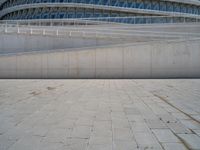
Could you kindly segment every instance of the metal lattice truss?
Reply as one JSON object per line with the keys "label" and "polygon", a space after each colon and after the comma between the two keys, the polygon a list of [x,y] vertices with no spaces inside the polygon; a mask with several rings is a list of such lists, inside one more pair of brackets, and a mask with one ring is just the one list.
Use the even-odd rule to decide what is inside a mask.
{"label": "metal lattice truss", "polygon": [[6,20],[19,19],[51,19],[74,18],[81,18],[104,17],[112,17],[145,16],[153,16],[151,15],[158,16],[172,16],[181,17],[196,18],[200,18],[200,0],[0,0],[0,19]]}

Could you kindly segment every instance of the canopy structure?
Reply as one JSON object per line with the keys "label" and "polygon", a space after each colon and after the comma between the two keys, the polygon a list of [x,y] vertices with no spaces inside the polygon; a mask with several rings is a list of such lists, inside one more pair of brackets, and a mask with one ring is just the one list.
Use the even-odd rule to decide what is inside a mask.
{"label": "canopy structure", "polygon": [[88,18],[111,17],[124,17],[145,16],[161,16],[159,15],[166,16],[170,16],[194,18],[200,18],[200,1],[198,0],[138,0],[2,0],[0,3],[0,18],[4,20],[23,19],[50,19],[83,18]]}

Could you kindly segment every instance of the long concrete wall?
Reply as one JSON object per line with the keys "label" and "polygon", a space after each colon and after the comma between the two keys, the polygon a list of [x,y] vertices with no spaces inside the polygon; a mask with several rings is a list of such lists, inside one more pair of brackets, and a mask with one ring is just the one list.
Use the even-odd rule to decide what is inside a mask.
{"label": "long concrete wall", "polygon": [[149,42],[141,44],[135,44],[116,46],[93,48],[83,50],[67,51],[60,51],[48,53],[40,53],[38,52],[34,53],[0,56],[0,78],[171,78],[196,77],[200,77],[200,38],[195,40],[171,42]]}
{"label": "long concrete wall", "polygon": [[22,52],[39,51],[48,50],[61,49],[74,48],[78,48],[92,46],[96,46],[107,45],[111,44],[116,43],[116,39],[114,42],[110,39],[96,38],[95,37],[91,38],[85,38],[81,36],[83,35],[77,33],[76,37],[72,37],[66,36],[63,37],[51,36],[36,35],[20,34],[0,34],[0,54],[5,53],[13,53]]}

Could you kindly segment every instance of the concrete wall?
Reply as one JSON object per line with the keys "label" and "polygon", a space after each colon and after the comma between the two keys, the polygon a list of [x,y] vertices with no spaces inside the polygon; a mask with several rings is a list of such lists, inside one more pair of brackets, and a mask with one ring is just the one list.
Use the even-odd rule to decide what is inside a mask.
{"label": "concrete wall", "polygon": [[158,78],[191,77],[200,77],[200,39],[194,40],[171,42],[149,42],[141,44],[135,44],[116,46],[94,48],[83,50],[53,52],[49,53],[35,53],[11,55],[0,56],[0,78]]}
{"label": "concrete wall", "polygon": [[116,44],[116,40],[114,41],[106,39],[100,38],[85,38],[80,34],[79,36],[77,33],[76,37],[70,37],[66,36],[64,37],[48,36],[38,35],[18,34],[0,34],[0,54],[5,53],[10,53],[23,52],[32,51],[51,50],[57,49],[74,48],[78,48],[92,46],[108,45],[113,43],[115,42]]}

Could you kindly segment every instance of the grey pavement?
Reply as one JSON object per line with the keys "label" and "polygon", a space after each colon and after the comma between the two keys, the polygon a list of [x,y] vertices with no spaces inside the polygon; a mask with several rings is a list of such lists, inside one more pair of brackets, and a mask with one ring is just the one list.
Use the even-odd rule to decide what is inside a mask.
{"label": "grey pavement", "polygon": [[148,149],[163,150],[185,150],[189,149],[196,150],[200,150],[200,79],[172,79],[170,80],[0,80],[0,150],[137,150],[144,150]]}

